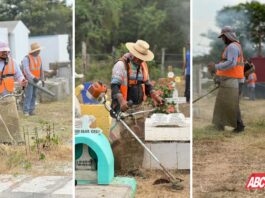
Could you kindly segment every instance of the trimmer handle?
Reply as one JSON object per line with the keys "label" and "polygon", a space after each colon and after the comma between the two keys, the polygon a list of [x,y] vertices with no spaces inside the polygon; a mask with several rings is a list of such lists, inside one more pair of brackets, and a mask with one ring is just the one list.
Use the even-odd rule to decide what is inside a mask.
{"label": "trimmer handle", "polygon": [[133,105],[133,101],[131,100],[130,99],[127,103],[127,104],[130,109]]}

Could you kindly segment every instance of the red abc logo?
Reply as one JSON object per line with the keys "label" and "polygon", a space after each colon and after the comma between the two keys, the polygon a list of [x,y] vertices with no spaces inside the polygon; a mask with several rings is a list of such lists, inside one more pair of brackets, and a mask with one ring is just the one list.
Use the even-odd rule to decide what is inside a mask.
{"label": "red abc logo", "polygon": [[245,188],[248,190],[262,189],[265,188],[265,173],[252,173],[249,178],[247,183],[246,184]]}

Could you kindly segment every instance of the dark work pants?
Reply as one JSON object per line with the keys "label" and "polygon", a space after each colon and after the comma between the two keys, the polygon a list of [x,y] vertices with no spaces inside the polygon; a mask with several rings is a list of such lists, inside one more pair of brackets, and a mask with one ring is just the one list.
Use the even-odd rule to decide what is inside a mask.
{"label": "dark work pants", "polygon": [[[243,122],[241,118],[240,104],[238,109],[237,116],[237,128],[245,127],[244,126]],[[243,84],[244,83],[239,83],[239,100],[240,102],[240,97],[242,92]]]}
{"label": "dark work pants", "polygon": [[185,79],[186,77],[185,82],[185,91],[184,95],[186,98],[186,102],[190,102],[190,75],[186,75]]}

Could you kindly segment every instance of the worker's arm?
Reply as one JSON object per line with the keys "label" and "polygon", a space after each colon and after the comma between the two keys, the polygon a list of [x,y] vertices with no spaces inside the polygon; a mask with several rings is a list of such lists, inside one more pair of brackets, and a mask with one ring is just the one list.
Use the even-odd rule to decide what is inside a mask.
{"label": "worker's arm", "polygon": [[240,50],[236,44],[230,44],[227,48],[225,56],[226,57],[226,61],[216,64],[215,65],[215,69],[220,70],[226,70],[231,68],[237,65],[237,59],[240,55]]}
{"label": "worker's arm", "polygon": [[247,82],[250,82],[251,80],[255,80],[254,79],[253,73],[249,74],[249,76]]}
{"label": "worker's arm", "polygon": [[22,62],[24,71],[27,79],[32,80],[36,77],[31,73],[30,69],[30,65],[29,58],[27,55],[23,60]]}
{"label": "worker's arm", "polygon": [[116,98],[116,95],[122,92],[120,92],[120,87],[124,78],[127,77],[127,73],[125,69],[124,63],[122,61],[118,61],[114,66],[112,72],[111,87],[112,93],[112,97],[113,99]]}
{"label": "worker's arm", "polygon": [[44,75],[43,66],[41,62],[40,71],[40,80],[43,81],[44,81]]}
{"label": "worker's arm", "polygon": [[120,94],[121,94],[120,89],[120,85],[118,84],[111,84],[111,95],[112,99],[117,99],[117,95]]}
{"label": "worker's arm", "polygon": [[15,73],[14,78],[15,76],[16,81],[21,82],[24,78],[24,77],[21,70],[18,65],[17,65],[15,61],[14,60],[14,65]]}
{"label": "worker's arm", "polygon": [[151,94],[154,90],[152,84],[151,86],[150,80],[149,80],[145,82],[145,94],[148,96],[152,95]]}
{"label": "worker's arm", "polygon": [[45,85],[45,83],[44,79],[45,81],[44,77],[44,73],[42,64],[41,62],[40,71],[40,79],[42,83],[42,87],[46,86]]}
{"label": "worker's arm", "polygon": [[122,92],[121,94],[120,87],[123,82],[124,84],[123,80],[127,77],[127,72],[126,72],[124,63],[122,61],[118,61],[114,66],[112,71],[111,88],[111,94],[113,107],[115,111],[119,110],[120,109],[121,111],[125,111],[129,108],[127,102],[123,97]]}
{"label": "worker's arm", "polygon": [[21,70],[19,66],[15,63],[15,62],[14,60],[14,65],[15,73],[14,78],[17,79],[15,80],[19,82],[22,87],[26,87],[27,86],[27,82],[23,75]]}

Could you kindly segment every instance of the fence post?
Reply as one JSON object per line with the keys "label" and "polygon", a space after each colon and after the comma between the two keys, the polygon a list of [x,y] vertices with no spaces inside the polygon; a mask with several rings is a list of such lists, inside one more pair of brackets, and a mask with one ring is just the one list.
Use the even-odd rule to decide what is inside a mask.
{"label": "fence post", "polygon": [[165,52],[166,48],[162,48],[162,52],[161,61],[161,73],[164,74],[165,58]]}
{"label": "fence post", "polygon": [[83,40],[82,42],[82,61],[83,69],[83,73],[85,76],[85,72],[87,68],[87,53],[86,44]]}

